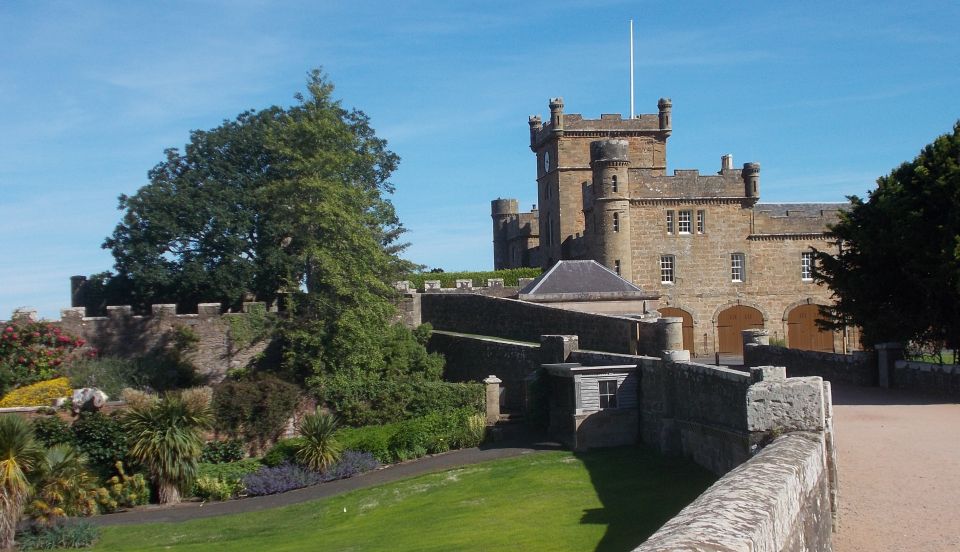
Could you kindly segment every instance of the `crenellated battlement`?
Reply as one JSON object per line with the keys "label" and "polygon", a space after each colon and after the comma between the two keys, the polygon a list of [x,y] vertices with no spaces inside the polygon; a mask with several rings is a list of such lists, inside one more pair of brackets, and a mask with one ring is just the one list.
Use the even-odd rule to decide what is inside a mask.
{"label": "crenellated battlement", "polygon": [[823,233],[828,231],[828,227],[838,221],[841,211],[850,207],[848,203],[796,203],[794,204],[757,204],[754,208],[754,220],[753,231],[754,235]]}
{"label": "crenellated battlement", "polygon": [[[144,321],[154,317],[169,322],[180,320],[184,321],[205,320],[246,313],[256,310],[267,312],[268,308],[266,302],[244,302],[240,312],[223,312],[221,303],[200,303],[197,307],[197,313],[177,313],[177,304],[151,304],[151,314],[147,315],[134,314],[133,307],[128,305],[106,306],[106,316],[87,316],[87,307],[73,307],[61,309],[61,322],[89,321],[119,319],[131,319]],[[275,308],[268,310],[275,312]]]}

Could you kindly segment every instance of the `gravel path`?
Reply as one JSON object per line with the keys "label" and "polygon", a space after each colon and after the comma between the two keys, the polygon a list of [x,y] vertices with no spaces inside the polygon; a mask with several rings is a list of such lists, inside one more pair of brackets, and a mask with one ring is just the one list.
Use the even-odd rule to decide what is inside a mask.
{"label": "gravel path", "polygon": [[274,495],[211,503],[188,502],[173,506],[149,506],[126,512],[92,517],[88,520],[100,526],[164,522],[178,522],[201,518],[264,510],[337,495],[355,490],[379,485],[419,475],[487,461],[533,453],[540,450],[560,450],[560,445],[553,443],[536,443],[524,442],[498,443],[489,447],[464,449],[426,457],[366,473],[350,478]]}
{"label": "gravel path", "polygon": [[935,552],[960,550],[960,404],[874,388],[849,388],[834,386],[834,411],[840,482],[840,529],[834,536],[834,551],[839,552],[896,551]]}

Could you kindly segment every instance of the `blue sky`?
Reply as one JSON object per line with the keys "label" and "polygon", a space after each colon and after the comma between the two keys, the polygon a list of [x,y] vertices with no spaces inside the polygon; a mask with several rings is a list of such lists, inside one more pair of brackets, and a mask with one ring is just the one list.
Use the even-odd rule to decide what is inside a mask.
{"label": "blue sky", "polygon": [[447,270],[492,267],[490,199],[515,196],[526,209],[535,202],[535,164],[528,145],[527,115],[547,112],[548,97],[564,96],[568,114],[628,113],[628,19],[636,20],[636,111],[653,114],[659,96],[672,97],[674,131],[668,146],[668,167],[717,171],[722,153],[732,153],[736,164],[760,161],[762,201],[840,201],[848,194],[864,195],[878,176],[911,157],[960,118],[960,3],[953,1],[875,2],[645,2],[641,1],[459,2],[271,2],[267,1],[57,2],[5,0],[0,9],[0,319],[17,307],[33,307],[52,319],[69,303],[68,276],[110,269],[113,258],[99,246],[118,221],[117,195],[135,193],[167,147],[182,147],[192,129],[208,129],[246,109],[291,104],[311,68],[323,66],[346,105],[363,109],[402,161],[392,180],[398,190],[393,199],[408,230],[410,260]]}

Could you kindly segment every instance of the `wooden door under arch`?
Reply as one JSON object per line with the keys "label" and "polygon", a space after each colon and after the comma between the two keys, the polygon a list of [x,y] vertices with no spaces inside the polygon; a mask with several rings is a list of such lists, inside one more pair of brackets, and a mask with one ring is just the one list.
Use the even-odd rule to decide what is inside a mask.
{"label": "wooden door under arch", "polygon": [[788,348],[827,352],[834,352],[834,334],[830,331],[821,330],[816,324],[816,320],[821,318],[818,304],[804,304],[793,309],[788,313],[787,332]]}
{"label": "wooden door under arch", "polygon": [[758,310],[744,305],[737,305],[720,312],[717,322],[718,345],[717,352],[722,354],[743,355],[743,344],[742,331],[748,329],[759,329],[764,327],[764,321],[762,313]]}
{"label": "wooden door under arch", "polygon": [[690,352],[691,356],[695,355],[694,348],[693,319],[691,314],[681,309],[672,307],[666,307],[658,309],[662,317],[677,317],[683,319],[682,326],[682,336],[684,349]]}

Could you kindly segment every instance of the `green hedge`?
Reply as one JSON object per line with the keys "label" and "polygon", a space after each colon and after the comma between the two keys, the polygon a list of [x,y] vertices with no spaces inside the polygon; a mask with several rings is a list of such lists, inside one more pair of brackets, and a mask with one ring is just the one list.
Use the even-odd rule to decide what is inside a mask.
{"label": "green hedge", "polygon": [[418,380],[338,379],[329,381],[318,393],[318,399],[334,408],[342,424],[355,427],[396,422],[434,412],[450,411],[464,408],[479,412],[484,409],[484,385],[477,383],[458,383]]}
{"label": "green hedge", "polygon": [[448,450],[476,446],[482,442],[485,429],[483,416],[473,409],[460,409],[454,411],[438,412],[396,423],[344,429],[337,432],[337,439],[344,449],[372,453],[381,463],[390,463],[419,457],[431,453],[443,452]]}
{"label": "green hedge", "polygon": [[423,290],[425,280],[440,280],[443,288],[454,288],[457,279],[471,279],[474,286],[486,286],[487,279],[504,278],[504,286],[518,286],[518,278],[535,278],[541,275],[542,271],[540,268],[519,268],[494,271],[469,271],[434,273],[419,273],[407,275],[404,279],[410,281],[418,290]]}

